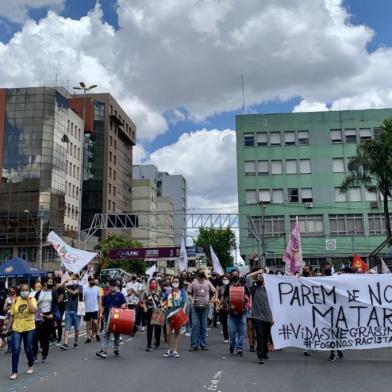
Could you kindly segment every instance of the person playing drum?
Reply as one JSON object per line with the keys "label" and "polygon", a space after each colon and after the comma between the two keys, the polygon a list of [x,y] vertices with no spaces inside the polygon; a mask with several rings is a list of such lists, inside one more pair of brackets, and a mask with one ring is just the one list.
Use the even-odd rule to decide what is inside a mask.
{"label": "person playing drum", "polygon": [[[103,301],[103,307],[104,329],[105,333],[101,344],[101,350],[96,353],[97,356],[101,358],[107,358],[107,350],[110,339],[111,334],[108,330],[108,325],[109,315],[112,308],[118,308],[127,309],[127,305],[126,300],[124,296],[119,290],[118,283],[114,280],[110,280],[110,292],[104,296]],[[118,357],[119,356],[120,340],[120,334],[114,332],[114,355]]]}
{"label": "person playing drum", "polygon": [[177,358],[181,356],[178,352],[178,348],[179,344],[181,327],[173,327],[170,321],[170,316],[176,311],[181,309],[186,313],[187,296],[186,292],[180,286],[180,281],[178,277],[173,277],[171,284],[171,287],[167,289],[163,295],[162,300],[162,305],[166,310],[166,320],[167,340],[169,349],[165,352],[164,356]]}

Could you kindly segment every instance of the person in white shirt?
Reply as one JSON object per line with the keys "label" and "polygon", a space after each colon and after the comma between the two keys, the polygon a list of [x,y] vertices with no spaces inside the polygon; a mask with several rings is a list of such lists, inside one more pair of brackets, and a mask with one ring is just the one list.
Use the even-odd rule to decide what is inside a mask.
{"label": "person in white shirt", "polygon": [[[126,288],[126,293],[125,297],[128,305],[128,309],[134,309],[136,313],[136,320],[135,327],[133,333],[137,332],[137,325],[139,325],[140,319],[140,313],[139,304],[141,300],[143,288],[142,284],[137,281],[137,276],[133,275],[130,282],[127,283]],[[143,331],[144,327],[142,330]]]}
{"label": "person in white shirt", "polygon": [[92,275],[88,279],[88,286],[84,287],[83,294],[85,305],[85,315],[84,320],[86,321],[86,325],[87,339],[84,343],[91,343],[92,339],[95,339],[100,342],[100,338],[98,334],[98,320],[100,316],[101,310],[101,300],[99,287],[95,286],[95,279]]}

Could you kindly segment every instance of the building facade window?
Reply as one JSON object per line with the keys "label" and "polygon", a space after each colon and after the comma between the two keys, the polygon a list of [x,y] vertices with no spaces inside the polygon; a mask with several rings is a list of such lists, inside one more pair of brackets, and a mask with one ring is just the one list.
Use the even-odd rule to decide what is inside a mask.
{"label": "building facade window", "polygon": [[347,194],[340,189],[342,188],[337,188],[339,187],[335,188],[335,201],[338,202],[347,202]]}
{"label": "building facade window", "polygon": [[[305,216],[298,216],[298,221],[300,229],[301,235],[307,236],[324,235],[324,230],[323,215],[307,215]],[[296,221],[296,216],[290,216],[291,229],[293,229]]]}
{"label": "building facade window", "polygon": [[358,187],[349,189],[349,198],[350,202],[358,202],[362,201],[361,192],[361,188],[356,188]]}
{"label": "building facade window", "polygon": [[270,203],[271,201],[271,194],[270,190],[259,190],[259,201],[261,202],[265,202]]}
{"label": "building facade window", "polygon": [[313,202],[313,199],[312,188],[302,188],[301,191],[301,201],[304,203],[309,203]]}
{"label": "building facade window", "polygon": [[257,133],[256,136],[256,142],[258,146],[264,146],[268,144],[267,137],[267,133],[263,132],[265,133]]}
{"label": "building facade window", "polygon": [[299,165],[300,173],[303,174],[310,174],[311,172],[311,161],[308,159],[302,159],[299,161]]}
{"label": "building facade window", "polygon": [[299,201],[299,192],[298,188],[288,188],[288,201],[291,203],[298,203]]}
{"label": "building facade window", "polygon": [[253,147],[254,145],[254,134],[252,133],[245,133],[244,136],[244,146],[247,147]]}
{"label": "building facade window", "polygon": [[284,196],[283,189],[276,189],[272,190],[272,203],[277,204],[282,204],[284,201]]}
{"label": "building facade window", "polygon": [[359,134],[360,142],[364,142],[372,139],[372,130],[368,128],[359,130]]}
{"label": "building facade window", "polygon": [[[264,234],[267,236],[280,236],[285,234],[284,220],[284,216],[268,216],[264,218]],[[260,225],[261,223],[261,218],[259,221]],[[263,231],[259,231],[260,233]]]}
{"label": "building facade window", "polygon": [[269,134],[270,138],[270,145],[274,146],[281,145],[281,134],[278,132],[274,132]]}
{"label": "building facade window", "polygon": [[333,144],[337,144],[342,143],[342,131],[339,129],[332,129],[334,130],[330,130],[330,137],[331,141]]}
{"label": "building facade window", "polygon": [[255,175],[256,169],[255,165],[255,161],[245,161],[245,175]]}
{"label": "building facade window", "polygon": [[339,215],[329,215],[330,231],[332,235],[339,235],[344,236],[364,234],[363,218],[362,214],[341,214]]}
{"label": "building facade window", "polygon": [[298,134],[298,138],[297,136],[298,141],[298,145],[308,145],[309,143],[309,131],[299,131]]}
{"label": "building facade window", "polygon": [[267,161],[258,161],[258,174],[261,175],[268,175],[269,173],[269,162]]}
{"label": "building facade window", "polygon": [[286,160],[286,174],[297,174],[297,161],[295,160]]}
{"label": "building facade window", "polygon": [[345,132],[345,142],[348,143],[355,143],[357,142],[357,138],[356,131],[355,129],[346,129]]}
{"label": "building facade window", "polygon": [[271,161],[271,174],[281,174],[283,173],[283,169],[282,162],[281,160],[273,160],[275,161]]}
{"label": "building facade window", "polygon": [[376,187],[370,187],[366,188],[365,186],[365,200],[367,201],[374,202],[378,202],[377,191]]}
{"label": "building facade window", "polygon": [[257,194],[256,190],[246,190],[245,195],[245,200],[246,204],[256,204],[257,202]]}
{"label": "building facade window", "polygon": [[333,158],[332,163],[332,169],[334,173],[343,173],[345,172],[345,168],[344,159],[342,158]]}
{"label": "building facade window", "polygon": [[[385,223],[385,219],[384,214],[380,213],[375,213],[371,214],[368,214],[369,230],[369,234],[372,235],[376,235],[385,234],[386,232]],[[391,222],[391,218],[390,216],[390,220]]]}
{"label": "building facade window", "polygon": [[284,135],[284,141],[285,145],[295,145],[296,141],[296,137],[295,132],[285,132]]}

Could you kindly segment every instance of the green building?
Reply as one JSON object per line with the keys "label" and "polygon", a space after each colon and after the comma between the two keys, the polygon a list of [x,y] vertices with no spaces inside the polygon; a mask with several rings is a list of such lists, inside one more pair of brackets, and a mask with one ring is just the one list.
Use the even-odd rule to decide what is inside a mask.
{"label": "green building", "polygon": [[288,236],[297,216],[300,226],[304,259],[313,264],[320,264],[330,258],[336,263],[348,263],[354,251],[365,257],[385,239],[385,228],[380,197],[375,187],[367,188],[363,187],[353,188],[348,193],[342,193],[339,188],[345,176],[350,157],[356,154],[357,145],[361,142],[376,137],[384,118],[392,116],[392,108],[369,110],[337,111],[302,113],[237,115],[236,119],[237,141],[237,160],[238,194],[240,218],[240,247],[242,255],[248,256],[255,252],[263,256],[268,265],[280,265]]}

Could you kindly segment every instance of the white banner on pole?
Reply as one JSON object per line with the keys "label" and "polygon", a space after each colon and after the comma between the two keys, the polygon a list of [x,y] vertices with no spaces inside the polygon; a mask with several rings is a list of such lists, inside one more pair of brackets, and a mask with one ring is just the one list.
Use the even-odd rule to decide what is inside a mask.
{"label": "white banner on pole", "polygon": [[264,275],[270,306],[273,314],[274,324],[271,332],[275,348],[295,347],[307,350],[323,350],[371,349],[392,346],[392,276],[387,274],[372,275],[362,274],[347,274],[331,277],[305,278],[293,277],[282,277],[266,274]]}
{"label": "white banner on pole", "polygon": [[79,273],[87,264],[97,256],[97,253],[93,252],[90,252],[78,249],[72,247],[66,243],[53,231],[51,231],[48,236],[48,240],[53,246],[57,252],[60,257],[63,266],[68,270],[75,273]]}
{"label": "white banner on pole", "polygon": [[185,243],[184,238],[182,238],[181,246],[180,250],[179,263],[179,270],[180,272],[189,270],[188,269],[188,258]]}
{"label": "white banner on pole", "polygon": [[157,266],[155,263],[154,265],[147,269],[146,271],[146,275],[149,275],[150,277],[150,279],[157,270]]}
{"label": "white banner on pole", "polygon": [[210,244],[210,250],[211,258],[213,266],[213,272],[215,272],[219,275],[224,275],[224,271],[217,256],[214,251],[214,250]]}

